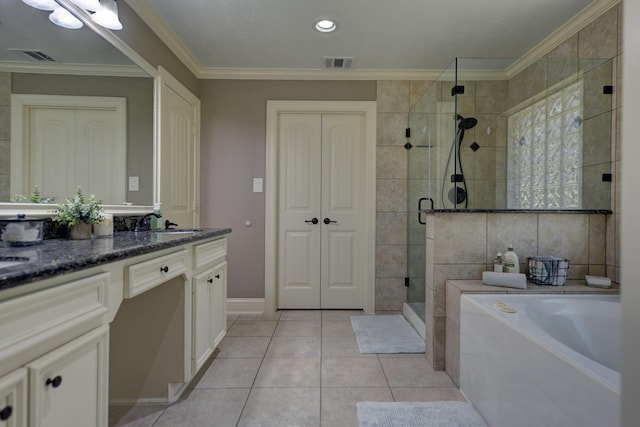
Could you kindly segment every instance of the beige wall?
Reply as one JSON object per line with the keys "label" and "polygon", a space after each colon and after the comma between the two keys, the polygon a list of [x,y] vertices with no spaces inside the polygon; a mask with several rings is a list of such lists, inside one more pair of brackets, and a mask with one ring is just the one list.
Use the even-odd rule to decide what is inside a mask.
{"label": "beige wall", "polygon": [[129,176],[140,176],[140,192],[127,192],[127,201],[137,204],[149,206],[153,204],[153,82],[152,78],[126,77],[99,77],[14,73],[12,77],[12,93],[21,94],[67,95],[84,96],[102,96],[125,97],[127,104],[127,171],[121,171]]}
{"label": "beige wall", "polygon": [[178,58],[128,5],[126,1],[136,1],[134,0],[118,1],[118,10],[119,18],[123,25],[123,29],[116,32],[117,36],[155,68],[160,64],[193,93],[199,96],[199,81],[196,77]]}
{"label": "beige wall", "polygon": [[[252,178],[265,178],[266,118],[266,100],[355,100],[370,101],[376,99],[376,83],[372,81],[262,81],[240,80],[202,80],[201,85],[202,116],[201,139],[201,225],[205,227],[230,227],[234,230],[228,243],[228,265],[229,269],[228,298],[263,298],[265,287],[264,248],[265,222],[265,202],[264,193],[252,193]],[[245,221],[251,221],[251,227],[245,227]]]}

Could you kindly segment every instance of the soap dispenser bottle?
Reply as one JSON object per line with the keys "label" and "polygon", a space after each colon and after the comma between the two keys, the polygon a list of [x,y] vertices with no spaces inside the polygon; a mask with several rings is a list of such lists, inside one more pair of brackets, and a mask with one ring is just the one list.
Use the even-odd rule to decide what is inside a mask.
{"label": "soap dispenser bottle", "polygon": [[509,273],[518,273],[520,272],[518,256],[513,250],[513,245],[509,243],[508,249],[503,258],[503,271]]}
{"label": "soap dispenser bottle", "polygon": [[158,216],[156,216],[152,215],[150,219],[150,229],[152,230],[156,230],[161,228],[160,224],[162,223],[158,221],[158,218],[162,216],[160,209],[160,203],[155,203],[153,207],[153,213]]}

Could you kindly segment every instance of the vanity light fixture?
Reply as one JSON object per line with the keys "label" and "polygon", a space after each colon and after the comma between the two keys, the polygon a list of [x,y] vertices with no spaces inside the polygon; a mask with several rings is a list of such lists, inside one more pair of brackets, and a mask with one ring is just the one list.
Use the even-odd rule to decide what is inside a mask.
{"label": "vanity light fixture", "polygon": [[118,18],[118,12],[116,0],[101,0],[102,8],[90,16],[95,22],[104,27],[113,30],[119,30],[123,28],[121,23]]}
{"label": "vanity light fixture", "polygon": [[337,26],[335,22],[331,20],[327,19],[323,19],[315,23],[315,29],[318,31],[327,33],[335,31],[337,28]]}
{"label": "vanity light fixture", "polygon": [[[116,0],[68,0],[73,4],[86,11],[91,17],[93,21],[102,26],[111,30],[119,30],[123,28],[122,24],[119,20]],[[67,9],[69,7],[59,3],[54,0],[21,0],[26,4],[37,9],[48,11],[52,11],[49,17],[51,22],[62,27],[72,29],[83,28],[83,22]]]}
{"label": "vanity light fixture", "polygon": [[102,7],[100,0],[71,0],[71,2],[77,6],[90,12],[95,12],[101,9]]}
{"label": "vanity light fixture", "polygon": [[34,8],[41,10],[49,11],[53,11],[60,7],[58,3],[54,0],[21,0],[26,4]]}
{"label": "vanity light fixture", "polygon": [[83,23],[77,18],[73,15],[67,10],[61,7],[57,7],[49,16],[49,20],[53,23],[64,28],[71,29],[78,29],[83,27]]}

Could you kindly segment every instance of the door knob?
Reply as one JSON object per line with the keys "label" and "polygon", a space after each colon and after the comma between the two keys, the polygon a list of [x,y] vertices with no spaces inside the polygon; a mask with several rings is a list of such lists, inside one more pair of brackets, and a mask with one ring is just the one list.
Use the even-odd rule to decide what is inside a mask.
{"label": "door knob", "polygon": [[0,413],[0,421],[4,421],[9,419],[11,416],[13,412],[13,410],[12,406],[7,406],[1,410]]}
{"label": "door knob", "polygon": [[318,219],[314,217],[314,218],[310,219],[312,220],[307,220],[304,222],[309,223],[316,225],[314,224],[318,224],[319,220]]}
{"label": "door knob", "polygon": [[324,218],[323,222],[327,225],[331,223],[337,223],[337,221],[334,221],[329,218]]}
{"label": "door knob", "polygon": [[46,380],[45,385],[47,386],[51,385],[54,388],[56,388],[60,386],[62,382],[62,377],[58,375],[54,378],[53,379],[49,378]]}

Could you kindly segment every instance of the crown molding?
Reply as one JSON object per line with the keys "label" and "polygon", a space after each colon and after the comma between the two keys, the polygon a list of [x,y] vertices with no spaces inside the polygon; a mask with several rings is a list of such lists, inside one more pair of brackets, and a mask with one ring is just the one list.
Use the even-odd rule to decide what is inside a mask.
{"label": "crown molding", "polygon": [[124,77],[149,77],[149,74],[137,66],[133,65],[109,65],[85,64],[41,63],[34,63],[18,61],[0,61],[0,71],[18,73],[52,74],[69,75],[109,76]]}
{"label": "crown molding", "polygon": [[506,70],[507,77],[511,78],[527,68],[531,63],[532,58],[542,58],[565,41],[594,21],[620,2],[622,0],[595,0],[563,25],[526,53]]}
{"label": "crown molding", "polygon": [[164,20],[150,4],[148,0],[125,0],[129,6],[151,29],[169,48],[184,64],[195,76],[200,78],[202,67],[198,61],[173,31],[168,26]]}
{"label": "crown molding", "polygon": [[205,79],[268,80],[435,80],[442,74],[442,70],[392,69],[354,69],[346,70],[324,69],[295,69],[283,68],[279,69],[259,68],[219,68],[209,67],[201,70],[198,78]]}

